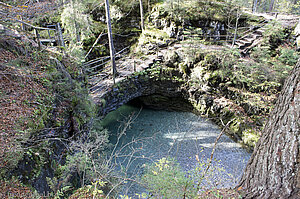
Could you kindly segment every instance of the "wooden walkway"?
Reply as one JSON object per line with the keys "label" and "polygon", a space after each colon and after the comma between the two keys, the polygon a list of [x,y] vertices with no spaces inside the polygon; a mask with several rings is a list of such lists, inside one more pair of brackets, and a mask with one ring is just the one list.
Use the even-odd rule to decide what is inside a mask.
{"label": "wooden walkway", "polygon": [[242,36],[236,40],[235,45],[240,51],[240,52],[242,55],[246,55],[250,50],[262,42],[263,34],[264,33],[266,29],[265,27],[269,22],[269,20],[263,20],[256,26],[245,32],[241,34]]}

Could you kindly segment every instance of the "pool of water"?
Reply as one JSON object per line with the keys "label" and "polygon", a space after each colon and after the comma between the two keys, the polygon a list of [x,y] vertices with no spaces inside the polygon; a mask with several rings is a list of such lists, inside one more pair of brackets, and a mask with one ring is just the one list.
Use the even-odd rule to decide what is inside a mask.
{"label": "pool of water", "polygon": [[[171,157],[177,160],[183,171],[188,172],[192,170],[199,165],[196,156],[202,161],[206,161],[210,157],[216,139],[219,135],[221,131],[219,127],[207,119],[188,112],[172,112],[138,108],[127,105],[125,105],[104,117],[103,124],[111,133],[110,140],[112,143],[117,145],[115,152],[116,155],[115,162],[118,165],[116,170],[122,171],[126,171],[128,178],[134,179],[143,173],[145,164],[150,163],[165,157]],[[217,187],[228,187],[236,185],[251,155],[237,143],[232,140],[226,135],[222,135],[216,146],[214,157],[215,160],[213,166],[223,167],[224,171],[216,177],[215,182]],[[133,181],[128,181],[123,189],[122,194],[134,197],[135,193],[140,193],[146,191]],[[126,131],[123,130],[127,123]]]}

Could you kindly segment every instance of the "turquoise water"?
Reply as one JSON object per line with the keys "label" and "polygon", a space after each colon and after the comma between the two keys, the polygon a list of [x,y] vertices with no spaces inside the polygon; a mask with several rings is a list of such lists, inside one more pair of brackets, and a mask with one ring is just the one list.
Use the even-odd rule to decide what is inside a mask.
{"label": "turquoise water", "polygon": [[[177,112],[159,111],[148,109],[143,109],[134,107],[125,105],[107,115],[103,120],[103,124],[111,133],[111,142],[117,145],[115,152],[116,171],[126,171],[128,178],[133,178],[143,173],[143,169],[145,164],[153,162],[164,157],[172,157],[176,159],[184,172],[189,172],[198,165],[196,155],[203,161],[210,157],[216,139],[221,131],[218,127],[210,121],[204,118],[188,112]],[[224,174],[216,174],[214,181],[218,187],[228,187],[236,185],[251,155],[237,143],[224,134],[218,142],[214,156],[216,161],[213,165],[224,168]],[[146,190],[135,183],[129,180],[121,193],[127,195],[134,197],[134,193],[140,193]],[[120,134],[130,117],[131,121],[123,135],[118,140],[117,138]]]}

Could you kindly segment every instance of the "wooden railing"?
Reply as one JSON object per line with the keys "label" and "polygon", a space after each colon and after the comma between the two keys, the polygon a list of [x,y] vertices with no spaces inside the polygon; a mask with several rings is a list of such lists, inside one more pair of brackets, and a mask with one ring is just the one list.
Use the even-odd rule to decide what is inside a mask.
{"label": "wooden railing", "polygon": [[[110,56],[104,56],[106,57],[102,57],[91,60],[82,64],[82,67],[85,68],[86,71],[89,72],[90,76],[91,76],[98,73],[100,70],[100,72],[104,70],[102,69],[106,69],[105,65],[110,62]],[[117,59],[118,59],[122,58],[127,51],[130,47],[126,47],[115,54],[116,58]],[[97,69],[100,68],[99,70]]]}
{"label": "wooden railing", "polygon": [[[59,46],[65,47],[65,44],[61,28],[59,23],[58,23],[54,25],[48,25],[48,27],[41,27],[35,26],[23,20],[22,19],[21,15],[17,15],[11,14],[12,10],[16,10],[18,12],[22,11],[24,9],[22,5],[21,7],[15,7],[5,3],[1,2],[0,3],[0,14],[0,19],[2,22],[10,24],[15,23],[20,23],[21,25],[20,31],[33,30],[35,35],[36,41],[38,43],[39,49],[43,43],[55,43]],[[40,33],[41,31],[45,31],[49,32],[47,38],[41,38]],[[54,31],[54,34],[50,34],[53,33]],[[55,36],[50,36],[53,35]]]}
{"label": "wooden railing", "polygon": [[[13,19],[17,22],[21,23],[23,26],[31,28],[34,30],[36,39],[40,49],[43,43],[55,43],[59,46],[65,47],[65,44],[61,29],[60,24],[58,23],[55,25],[48,25],[48,27],[39,27],[35,26],[23,21],[17,19]],[[38,31],[45,31],[45,29],[48,33],[48,38],[41,38],[40,36],[40,32]],[[54,37],[52,36],[51,35],[50,31],[54,31]],[[48,28],[50,27],[55,27],[53,28]]]}

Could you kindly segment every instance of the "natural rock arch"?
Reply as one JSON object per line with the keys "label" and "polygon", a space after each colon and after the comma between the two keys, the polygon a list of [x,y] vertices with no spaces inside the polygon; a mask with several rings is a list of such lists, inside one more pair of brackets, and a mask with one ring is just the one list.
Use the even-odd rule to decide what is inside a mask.
{"label": "natural rock arch", "polygon": [[98,116],[103,117],[110,112],[116,109],[134,99],[141,97],[155,95],[159,95],[170,99],[169,103],[172,103],[172,100],[178,99],[187,100],[186,96],[188,91],[187,90],[183,90],[181,82],[168,79],[163,80],[155,78],[151,78],[147,75],[135,75],[123,80],[118,84],[105,93],[100,96],[94,98],[95,103],[99,106]]}

